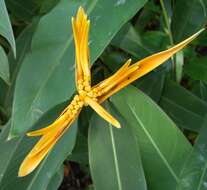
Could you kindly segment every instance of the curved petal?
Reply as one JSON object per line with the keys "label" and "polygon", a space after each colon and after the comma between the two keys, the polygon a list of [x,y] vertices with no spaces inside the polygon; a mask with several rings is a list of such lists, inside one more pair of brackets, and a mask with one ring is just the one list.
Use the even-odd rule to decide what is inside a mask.
{"label": "curved petal", "polygon": [[126,79],[126,80],[121,81],[120,83],[107,93],[102,96],[98,98],[99,102],[102,102],[115,93],[131,83],[144,75],[148,73],[163,63],[172,56],[176,53],[182,49],[189,43],[194,39],[202,32],[206,29],[202,29],[190,37],[176,45],[169,49],[152,55],[141,60],[131,66],[136,65],[138,66],[138,69],[130,74]]}

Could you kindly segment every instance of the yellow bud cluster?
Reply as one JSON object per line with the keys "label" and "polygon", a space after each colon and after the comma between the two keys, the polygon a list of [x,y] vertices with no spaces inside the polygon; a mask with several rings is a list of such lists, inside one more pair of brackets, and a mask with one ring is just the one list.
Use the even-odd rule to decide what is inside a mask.
{"label": "yellow bud cluster", "polygon": [[68,107],[68,108],[67,112],[70,117],[74,117],[83,106],[84,105],[84,101],[80,97],[79,95],[76,95],[73,99],[71,103]]}
{"label": "yellow bud cluster", "polygon": [[90,79],[89,81],[88,77],[84,77],[84,79],[80,79],[77,81],[78,85],[77,83],[77,88],[78,92],[83,91],[89,92],[91,89],[90,82],[89,84]]}

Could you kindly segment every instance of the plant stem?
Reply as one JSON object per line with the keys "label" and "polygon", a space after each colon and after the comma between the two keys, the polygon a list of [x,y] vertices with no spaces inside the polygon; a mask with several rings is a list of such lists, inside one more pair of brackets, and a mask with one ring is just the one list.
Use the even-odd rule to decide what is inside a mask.
{"label": "plant stem", "polygon": [[[170,24],[167,13],[163,0],[160,0],[160,2],[163,14],[165,25],[166,23],[166,29],[165,31],[168,36],[170,41],[170,45],[172,46],[174,45],[173,38],[171,30]],[[175,80],[176,78],[176,63],[174,57],[174,56],[171,58],[172,62],[172,75]]]}

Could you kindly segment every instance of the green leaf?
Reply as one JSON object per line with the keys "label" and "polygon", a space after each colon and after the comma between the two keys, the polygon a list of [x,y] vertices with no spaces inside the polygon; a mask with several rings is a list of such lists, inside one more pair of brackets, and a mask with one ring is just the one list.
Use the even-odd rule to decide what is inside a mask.
{"label": "green leaf", "polygon": [[194,85],[192,91],[194,94],[207,103],[207,84],[206,84],[203,82],[200,81]]}
{"label": "green leaf", "polygon": [[60,0],[38,0],[38,3],[40,7],[40,14],[44,14],[48,12],[54,7],[55,7]]}
{"label": "green leaf", "polygon": [[85,190],[94,190],[94,187],[92,186],[90,186],[84,189]]}
{"label": "green leaf", "polygon": [[[174,190],[177,182],[179,182],[179,174],[182,167],[184,163],[184,161],[191,149],[191,145],[190,144],[181,132],[163,111],[148,97],[140,91],[133,87],[128,87],[112,97],[112,102],[120,113],[128,125],[122,127],[125,128],[131,129],[136,137],[140,147],[142,160],[148,187],[149,189],[158,190]],[[133,137],[128,136],[128,141]],[[97,125],[92,127],[98,127]]]}
{"label": "green leaf", "polygon": [[60,168],[54,175],[50,181],[48,185],[46,190],[57,190],[61,183],[63,179],[64,175],[64,168],[62,165]]}
{"label": "green leaf", "polygon": [[175,55],[175,61],[176,65],[175,63],[176,69],[175,68],[176,73],[175,73],[176,75],[176,80],[179,84],[182,78],[183,70],[184,58],[183,51],[181,51],[179,52]]}
{"label": "green leaf", "polygon": [[5,38],[6,38],[10,45],[11,45],[14,55],[16,56],[16,48],[15,41],[11,25],[9,18],[9,17],[6,7],[4,0],[0,0],[0,35],[1,35]]}
{"label": "green leaf", "polygon": [[159,20],[160,11],[160,7],[159,6],[156,2],[152,1],[148,1],[144,7],[136,21],[135,26],[136,29],[140,32],[145,32],[147,27],[148,30],[148,26],[151,25],[152,22]]}
{"label": "green leaf", "polygon": [[172,27],[173,39],[177,42],[181,41],[185,38],[191,35],[203,27],[203,25],[206,21],[207,15],[207,0],[193,0],[189,1],[183,0],[177,0],[179,1],[175,1],[175,4],[173,12],[172,23]]}
{"label": "green leaf", "polygon": [[196,58],[192,60],[187,64],[185,64],[184,69],[185,74],[186,74],[192,78],[192,79],[199,80],[205,82],[207,82],[207,59],[206,57],[202,57],[200,58]]}
{"label": "green leaf", "polygon": [[34,19],[32,23],[27,26],[21,33],[16,40],[17,55],[16,58],[13,56],[11,52],[8,55],[8,59],[10,64],[11,80],[11,84],[8,88],[4,99],[4,105],[10,116],[11,114],[11,110],[14,92],[15,82],[20,68],[25,56],[31,49],[31,43],[34,32],[38,23],[38,19]]}
{"label": "green leaf", "polygon": [[140,89],[149,96],[156,102],[159,102],[160,98],[162,94],[163,88],[164,86],[166,73],[165,73],[164,69],[160,68],[159,68],[155,70],[141,78],[134,83],[136,87],[138,87]]}
{"label": "green leaf", "polygon": [[14,0],[16,1],[10,0],[5,0],[7,6],[10,11],[12,16],[24,21],[27,22],[31,21],[33,17],[34,17],[37,12],[38,7],[34,0]]}
{"label": "green leaf", "polygon": [[27,23],[30,22],[32,22],[34,17],[40,15],[48,13],[60,0],[14,0],[16,1],[10,0],[5,0],[7,6],[10,11],[11,16],[16,19],[18,19]]}
{"label": "green leaf", "polygon": [[8,85],[10,82],[10,78],[9,65],[7,56],[3,48],[0,46],[0,78],[2,78]]}
{"label": "green leaf", "polygon": [[143,43],[140,36],[131,23],[127,23],[119,32],[112,41],[112,45],[124,50],[126,52],[134,56],[135,58],[140,59],[149,55],[151,52]]}
{"label": "green leaf", "polygon": [[151,52],[158,52],[160,49],[160,51],[167,48],[167,44],[169,44],[168,42],[169,40],[166,34],[162,32],[158,31],[149,31],[145,32],[142,36],[143,41],[142,41],[146,48],[147,46],[148,48]]}
{"label": "green leaf", "polygon": [[[74,92],[74,51],[71,26],[70,20],[76,13],[79,6],[82,5],[86,10],[89,15],[91,22],[90,38],[91,60],[92,64],[96,60],[120,28],[125,23],[141,8],[142,8],[146,0],[141,0],[138,2],[131,0],[126,1],[122,4],[117,3],[117,1],[95,1],[87,0],[75,1],[61,0],[56,7],[41,19],[33,39],[31,51],[25,58],[17,78],[14,98],[13,111],[11,122],[12,127],[11,132],[11,136],[16,136],[24,132],[46,111],[55,105],[68,99]],[[54,92],[59,92],[54,95]]]}
{"label": "green leaf", "polygon": [[[18,137],[9,141],[7,139],[9,131],[9,126],[6,126],[1,134],[0,139],[0,150],[1,154],[0,161],[0,190],[11,190],[15,189],[28,190],[45,190],[54,175],[60,167],[67,156],[71,153],[75,143],[77,128],[76,122],[63,136],[58,142],[52,150],[36,170],[29,175],[21,178],[17,177],[18,170],[21,163],[25,157],[37,141],[37,138],[29,138],[25,136]],[[31,130],[44,127],[48,125],[54,119],[55,119],[60,112],[66,104],[65,103],[58,106],[51,110],[42,117],[35,125]]]}
{"label": "green leaf", "polygon": [[187,129],[194,131],[199,131],[203,122],[204,117],[207,112],[207,103],[202,100],[181,86],[177,84],[172,81],[166,81],[164,89],[163,94],[160,101],[160,105],[166,112],[176,123],[179,127]]}
{"label": "green leaf", "polygon": [[[93,182],[95,189],[100,190],[104,190],[108,189],[119,190],[139,189],[146,190],[146,184],[141,161],[138,145],[136,141],[135,137],[130,128],[127,127],[126,123],[121,122],[123,128],[119,129],[115,128],[105,121],[98,115],[94,114],[91,120],[90,124],[88,141],[89,149],[89,159],[91,171]],[[107,110],[120,121],[122,121],[120,115],[117,111],[112,108],[109,104],[106,104]]]}
{"label": "green leaf", "polygon": [[184,167],[183,166],[182,172],[180,178],[181,179],[179,184],[178,185],[177,190],[203,190],[207,189],[206,185],[207,183],[207,144],[206,140],[207,132],[207,117],[205,117],[205,120],[203,126],[195,143],[193,149],[190,153]]}
{"label": "green leaf", "polygon": [[[76,144],[71,155],[68,158],[68,160],[76,162],[83,164],[88,164],[88,150],[87,139],[80,131],[79,129],[77,136],[76,143]],[[84,126],[80,124],[81,128],[84,127]],[[86,116],[85,119],[86,121]]]}

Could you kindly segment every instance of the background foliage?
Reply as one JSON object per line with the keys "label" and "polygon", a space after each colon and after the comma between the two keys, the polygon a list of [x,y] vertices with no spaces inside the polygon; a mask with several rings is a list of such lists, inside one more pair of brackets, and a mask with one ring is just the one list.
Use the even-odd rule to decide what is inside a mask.
{"label": "background foliage", "polygon": [[121,122],[122,128],[117,130],[104,121],[90,109],[84,109],[76,122],[61,139],[38,168],[29,176],[22,178],[17,178],[17,171],[22,160],[37,140],[25,136],[26,131],[43,127],[55,119],[71,98],[75,92],[74,83],[74,47],[70,20],[81,4],[85,8],[91,21],[90,37],[89,41],[94,84],[116,71],[129,57],[136,61],[144,57],[172,46],[200,29],[206,24],[207,16],[207,0],[108,0],[102,1],[89,0],[0,0],[0,131],[0,190],[51,190],[55,189],[112,190],[203,190],[207,189],[207,86],[207,31],[186,48],[164,64],[115,95],[103,105]]}

